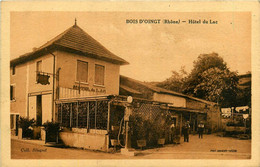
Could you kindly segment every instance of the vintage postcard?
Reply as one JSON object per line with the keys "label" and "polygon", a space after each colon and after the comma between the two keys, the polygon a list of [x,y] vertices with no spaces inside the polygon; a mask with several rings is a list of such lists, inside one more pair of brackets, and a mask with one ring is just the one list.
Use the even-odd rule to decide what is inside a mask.
{"label": "vintage postcard", "polygon": [[2,2],[1,43],[1,148],[2,166],[64,166],[70,166],[76,163],[80,166],[172,166],[259,166],[259,112],[259,102],[259,20],[259,2],[253,2],[126,2],[60,2]]}

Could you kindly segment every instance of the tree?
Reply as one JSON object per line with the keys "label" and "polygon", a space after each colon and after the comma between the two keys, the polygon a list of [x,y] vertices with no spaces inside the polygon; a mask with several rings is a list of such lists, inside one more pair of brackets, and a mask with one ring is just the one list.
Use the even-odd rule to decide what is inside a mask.
{"label": "tree", "polygon": [[187,75],[187,73],[184,66],[182,66],[179,72],[175,71],[172,71],[172,76],[164,81],[157,84],[156,86],[157,86],[170,90],[178,92],[182,92],[183,90],[183,85],[185,78]]}
{"label": "tree", "polygon": [[194,92],[195,94],[198,90],[204,96],[203,98],[210,101],[216,102],[220,104],[224,107],[232,106],[236,105],[236,98],[238,89],[237,88],[238,78],[236,73],[235,72],[231,72],[228,70],[222,70],[216,67],[207,70],[202,73],[200,83],[195,86]]}
{"label": "tree", "polygon": [[164,81],[156,85],[158,86],[167,89],[179,92],[193,96],[203,99],[219,103],[222,107],[226,107],[235,106],[235,101],[238,91],[237,87],[238,83],[238,79],[237,72],[233,72],[228,69],[226,62],[224,62],[223,58],[216,53],[212,53],[210,54],[201,54],[195,62],[194,60],[193,68],[189,74],[186,72],[184,67],[181,68],[180,72],[172,71],[172,76]]}
{"label": "tree", "polygon": [[197,61],[194,61],[194,67],[191,72],[187,77],[184,83],[184,88],[183,93],[189,94],[194,96],[200,98],[219,103],[222,106],[226,106],[233,105],[236,97],[237,91],[237,87],[238,81],[237,72],[231,72],[227,67],[226,61],[225,63],[223,59],[216,53],[212,53],[210,54],[203,54],[199,56]]}
{"label": "tree", "polygon": [[222,70],[228,69],[227,68],[227,66],[222,57],[221,57],[216,53],[213,53],[209,54],[200,54],[197,60],[193,62],[193,68],[191,72],[186,79],[186,81],[184,84],[184,88],[183,93],[196,96],[197,97],[202,98],[204,97],[204,93],[199,90],[195,91],[197,92],[194,91],[197,84],[198,85],[201,81],[201,76],[203,72],[211,68],[217,67]]}

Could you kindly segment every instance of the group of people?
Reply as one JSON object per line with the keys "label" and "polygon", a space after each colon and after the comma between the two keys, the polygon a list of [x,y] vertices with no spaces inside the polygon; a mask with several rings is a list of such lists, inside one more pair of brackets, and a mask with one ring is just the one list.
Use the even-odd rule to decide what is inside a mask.
{"label": "group of people", "polygon": [[[175,143],[179,143],[178,140],[179,138],[180,140],[180,132],[178,126],[177,128],[173,122],[170,126],[170,128],[169,141]],[[182,133],[184,136],[184,142],[189,142],[190,125],[189,121],[188,121],[183,125],[182,129]],[[199,138],[203,139],[204,125],[202,121],[201,120],[198,125],[198,130]]]}
{"label": "group of people", "polygon": [[[183,127],[184,141],[185,142],[189,142],[189,138],[190,124],[188,120],[184,125]],[[202,139],[203,137],[204,125],[201,121],[198,125],[198,129],[199,137],[200,138]]]}

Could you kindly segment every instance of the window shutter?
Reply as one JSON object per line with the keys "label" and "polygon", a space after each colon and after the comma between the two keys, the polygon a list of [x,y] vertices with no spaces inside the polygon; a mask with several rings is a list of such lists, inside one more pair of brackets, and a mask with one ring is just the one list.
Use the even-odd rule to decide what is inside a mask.
{"label": "window shutter", "polygon": [[10,86],[10,100],[14,100],[15,98],[15,87],[14,86]]}
{"label": "window shutter", "polygon": [[88,82],[88,63],[86,62],[81,61],[77,61],[77,81],[84,82]]}
{"label": "window shutter", "polygon": [[95,65],[95,84],[100,85],[104,85],[104,66],[100,65]]}

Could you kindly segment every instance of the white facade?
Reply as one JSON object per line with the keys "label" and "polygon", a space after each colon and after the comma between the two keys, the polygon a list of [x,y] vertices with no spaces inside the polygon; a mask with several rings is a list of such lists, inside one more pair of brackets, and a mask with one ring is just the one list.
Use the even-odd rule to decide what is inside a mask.
{"label": "white facade", "polygon": [[182,107],[186,108],[186,99],[182,97],[165,94],[155,93],[153,95],[153,100],[156,101],[170,103],[172,104],[169,106],[178,107]]}

